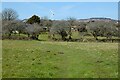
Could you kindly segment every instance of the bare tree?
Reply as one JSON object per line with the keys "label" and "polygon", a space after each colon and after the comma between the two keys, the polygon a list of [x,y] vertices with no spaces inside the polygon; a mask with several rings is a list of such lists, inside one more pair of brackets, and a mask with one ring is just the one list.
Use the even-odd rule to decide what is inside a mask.
{"label": "bare tree", "polygon": [[25,31],[26,26],[27,27],[26,23],[25,23],[21,21],[17,21],[16,25],[17,27],[17,29],[16,29],[19,33],[19,37],[22,32],[24,35]]}
{"label": "bare tree", "polygon": [[53,36],[53,39],[55,34],[59,34],[61,36],[62,40],[65,40],[68,35],[71,35],[69,33],[70,29],[70,25],[67,21],[61,20],[63,21],[54,21],[52,26],[50,30],[50,34],[54,35]]}
{"label": "bare tree", "polygon": [[30,38],[38,40],[39,35],[43,30],[42,26],[38,25],[40,24],[35,23],[33,24],[27,24],[26,31],[27,35],[28,33],[28,37],[30,37]]}
{"label": "bare tree", "polygon": [[101,36],[103,36],[107,38],[108,40],[108,38],[111,39],[112,37],[112,36],[116,35],[117,28],[115,24],[115,22],[114,24],[111,20],[111,22],[97,21],[95,22],[91,22],[87,25],[89,29],[88,30],[91,34],[92,32],[92,34],[95,38],[97,40],[99,39],[96,37]]}
{"label": "bare tree", "polygon": [[117,28],[115,23],[111,21],[112,22],[106,22],[104,26],[104,32],[103,32],[105,37],[108,39],[112,39],[112,36],[116,36],[118,33],[118,28]]}
{"label": "bare tree", "polygon": [[92,34],[96,40],[98,40],[98,36],[100,36],[104,33],[102,33],[103,30],[102,29],[104,26],[103,22],[97,21],[95,22],[91,22],[87,25],[88,27],[88,32]]}
{"label": "bare tree", "polygon": [[52,20],[48,19],[48,17],[44,16],[46,17],[42,17],[41,22],[41,26],[43,26],[44,30],[44,31],[48,31],[49,32],[51,26],[52,28]]}
{"label": "bare tree", "polygon": [[72,30],[71,30],[73,26],[77,25],[74,23],[76,23],[76,19],[72,17],[70,17],[69,16],[68,21],[70,25],[69,33],[70,35],[69,34],[69,39],[72,39]]}
{"label": "bare tree", "polygon": [[8,10],[7,8],[3,10],[2,13],[2,20],[8,20],[8,21],[12,20],[16,20],[18,17],[18,15],[16,11],[10,8]]}
{"label": "bare tree", "polygon": [[77,25],[77,29],[79,33],[81,39],[84,40],[84,37],[87,33],[87,25],[86,27],[87,23],[83,22],[79,22],[75,25]]}
{"label": "bare tree", "polygon": [[6,34],[8,34],[9,38],[11,36],[12,32],[16,30],[17,28],[17,22],[15,21],[2,21],[2,29],[3,35]]}

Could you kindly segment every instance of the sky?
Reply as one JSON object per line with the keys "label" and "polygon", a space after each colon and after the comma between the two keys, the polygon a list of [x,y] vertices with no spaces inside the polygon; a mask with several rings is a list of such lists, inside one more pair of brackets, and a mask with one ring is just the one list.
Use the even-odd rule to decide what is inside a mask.
{"label": "sky", "polygon": [[70,17],[73,17],[77,19],[83,19],[95,17],[103,17],[115,19],[118,19],[118,3],[116,2],[2,2],[2,10],[4,10],[6,8],[11,8],[15,10],[19,15],[19,19],[21,19],[21,20],[30,18],[33,15],[37,15],[41,17],[47,16],[50,19],[58,19],[56,20],[66,19]]}
{"label": "sky", "polygon": [[0,0],[3,2],[119,2],[119,0]]}

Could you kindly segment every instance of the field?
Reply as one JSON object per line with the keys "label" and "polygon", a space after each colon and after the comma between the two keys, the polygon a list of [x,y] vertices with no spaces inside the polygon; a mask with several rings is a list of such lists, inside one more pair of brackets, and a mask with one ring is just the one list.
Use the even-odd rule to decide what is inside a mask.
{"label": "field", "polygon": [[113,43],[93,42],[64,42],[44,41],[37,41],[31,40],[33,41],[17,40],[3,40],[2,43],[2,48],[3,52],[2,57],[3,57],[2,64],[3,71],[2,74],[3,78],[7,78],[9,77],[16,78],[21,77],[21,78],[25,77],[30,78],[117,78],[118,76],[118,43]]}

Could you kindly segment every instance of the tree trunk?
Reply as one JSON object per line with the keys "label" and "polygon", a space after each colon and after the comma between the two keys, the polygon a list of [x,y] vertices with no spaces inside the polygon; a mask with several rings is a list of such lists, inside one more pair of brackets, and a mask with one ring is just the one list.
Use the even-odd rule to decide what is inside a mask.
{"label": "tree trunk", "polygon": [[30,34],[28,34],[28,37],[30,37]]}
{"label": "tree trunk", "polygon": [[8,37],[10,38],[11,37],[11,33],[9,33]]}
{"label": "tree trunk", "polygon": [[39,36],[40,35],[36,35],[36,39],[38,40]]}
{"label": "tree trunk", "polygon": [[65,41],[65,36],[62,36],[62,40]]}
{"label": "tree trunk", "polygon": [[99,38],[95,37],[96,40],[99,40],[97,39]]}
{"label": "tree trunk", "polygon": [[94,32],[93,34],[94,38],[97,40],[98,40],[97,36]]}

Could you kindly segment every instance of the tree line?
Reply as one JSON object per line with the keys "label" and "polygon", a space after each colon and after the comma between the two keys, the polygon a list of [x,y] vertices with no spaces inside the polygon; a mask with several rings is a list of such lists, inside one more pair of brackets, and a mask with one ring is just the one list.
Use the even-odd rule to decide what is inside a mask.
{"label": "tree line", "polygon": [[48,37],[54,40],[55,40],[55,36],[56,34],[61,36],[61,40],[65,41],[66,40],[70,41],[73,40],[72,35],[73,32],[78,32],[81,38],[81,39],[85,36],[87,35],[92,36],[97,40],[98,40],[98,36],[105,37],[107,38],[105,39],[112,39],[112,37],[119,37],[119,27],[117,23],[112,21],[107,22],[103,21],[95,21],[83,22],[78,21],[80,20],[75,20],[77,19],[71,17],[66,20],[51,20],[46,17],[44,17],[42,18],[36,15],[34,15],[28,19],[24,21],[25,20],[19,20],[18,18],[18,14],[15,10],[11,9],[4,9],[2,12],[2,37],[7,36],[8,39],[12,37],[10,36],[13,34],[19,34],[19,37],[22,33],[23,34],[27,35],[29,39],[33,39],[37,40],[39,39],[39,35],[46,32],[47,34],[48,32]]}

